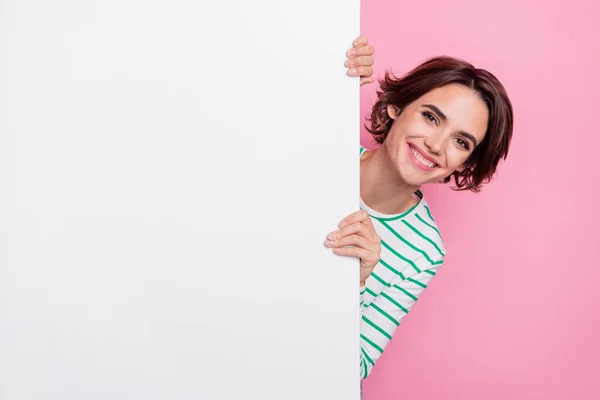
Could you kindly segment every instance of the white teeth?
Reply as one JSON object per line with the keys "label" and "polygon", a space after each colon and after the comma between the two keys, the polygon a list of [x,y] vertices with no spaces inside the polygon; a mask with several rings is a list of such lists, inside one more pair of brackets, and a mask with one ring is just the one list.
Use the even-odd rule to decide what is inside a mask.
{"label": "white teeth", "polygon": [[410,149],[412,153],[419,162],[426,166],[430,168],[432,168],[436,166],[436,164],[431,162],[427,160],[423,157],[421,155],[413,146],[410,146]]}

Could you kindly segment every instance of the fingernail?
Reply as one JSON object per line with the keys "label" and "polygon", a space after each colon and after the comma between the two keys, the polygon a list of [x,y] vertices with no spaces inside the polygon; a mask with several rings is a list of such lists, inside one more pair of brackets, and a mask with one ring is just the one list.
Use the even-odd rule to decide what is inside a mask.
{"label": "fingernail", "polygon": [[336,232],[333,232],[329,234],[328,237],[329,240],[333,240],[336,239]]}
{"label": "fingernail", "polygon": [[349,49],[347,52],[347,56],[350,57],[354,56],[356,53],[355,49]]}
{"label": "fingernail", "polygon": [[345,221],[341,221],[338,226],[341,228],[341,227],[345,226],[346,222]]}
{"label": "fingernail", "polygon": [[355,76],[357,74],[357,70],[355,68],[351,68],[348,70],[348,74],[351,76]]}
{"label": "fingernail", "polygon": [[351,60],[346,60],[344,64],[345,66],[349,68],[349,67],[353,67],[353,61]]}

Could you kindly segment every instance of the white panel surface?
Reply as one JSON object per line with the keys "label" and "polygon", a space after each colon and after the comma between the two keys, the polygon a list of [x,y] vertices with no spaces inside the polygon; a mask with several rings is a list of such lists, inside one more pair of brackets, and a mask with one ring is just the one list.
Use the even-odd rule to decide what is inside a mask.
{"label": "white panel surface", "polygon": [[311,400],[359,399],[358,262],[337,257],[323,246],[325,235],[358,206],[358,81],[345,76],[344,53],[359,32],[359,0],[166,1],[114,0],[0,0],[0,400],[211,399]]}

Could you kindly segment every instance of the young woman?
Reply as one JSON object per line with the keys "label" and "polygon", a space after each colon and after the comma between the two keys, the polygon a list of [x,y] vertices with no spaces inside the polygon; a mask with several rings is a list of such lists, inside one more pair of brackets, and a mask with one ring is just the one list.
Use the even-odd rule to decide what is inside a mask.
{"label": "young woman", "polygon": [[[337,230],[328,234],[325,245],[338,255],[360,258],[361,346],[360,375],[362,379],[367,377],[399,325],[443,263],[446,251],[438,228],[420,189],[423,184],[453,180],[458,190],[479,191],[482,185],[491,179],[501,159],[506,158],[513,130],[513,110],[505,89],[493,75],[464,61],[449,57],[437,57],[426,61],[400,79],[388,73],[381,81],[378,100],[373,107],[367,128],[380,147],[369,152],[360,147],[360,210],[341,221]],[[366,37],[359,37],[348,52],[346,63],[349,75],[360,76],[361,85],[372,82],[373,47],[368,45]]]}

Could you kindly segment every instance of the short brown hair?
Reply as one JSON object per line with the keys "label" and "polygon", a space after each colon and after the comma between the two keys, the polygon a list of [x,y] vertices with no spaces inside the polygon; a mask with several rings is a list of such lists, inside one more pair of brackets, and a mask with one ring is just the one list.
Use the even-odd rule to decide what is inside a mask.
{"label": "short brown hair", "polygon": [[454,175],[457,190],[470,190],[477,193],[483,184],[490,181],[501,159],[506,159],[513,130],[513,109],[504,87],[494,75],[484,69],[477,69],[469,63],[453,57],[442,56],[429,59],[401,78],[396,77],[389,71],[380,82],[380,89],[377,93],[378,100],[373,107],[371,115],[368,119],[371,125],[365,125],[366,129],[372,134],[377,143],[382,144],[390,131],[393,121],[387,113],[388,105],[396,106],[401,111],[408,105],[432,90],[450,84],[461,84],[477,92],[487,106],[489,113],[489,119],[485,139],[475,149],[464,164],[465,168],[462,172],[456,171],[445,179],[446,184]]}

